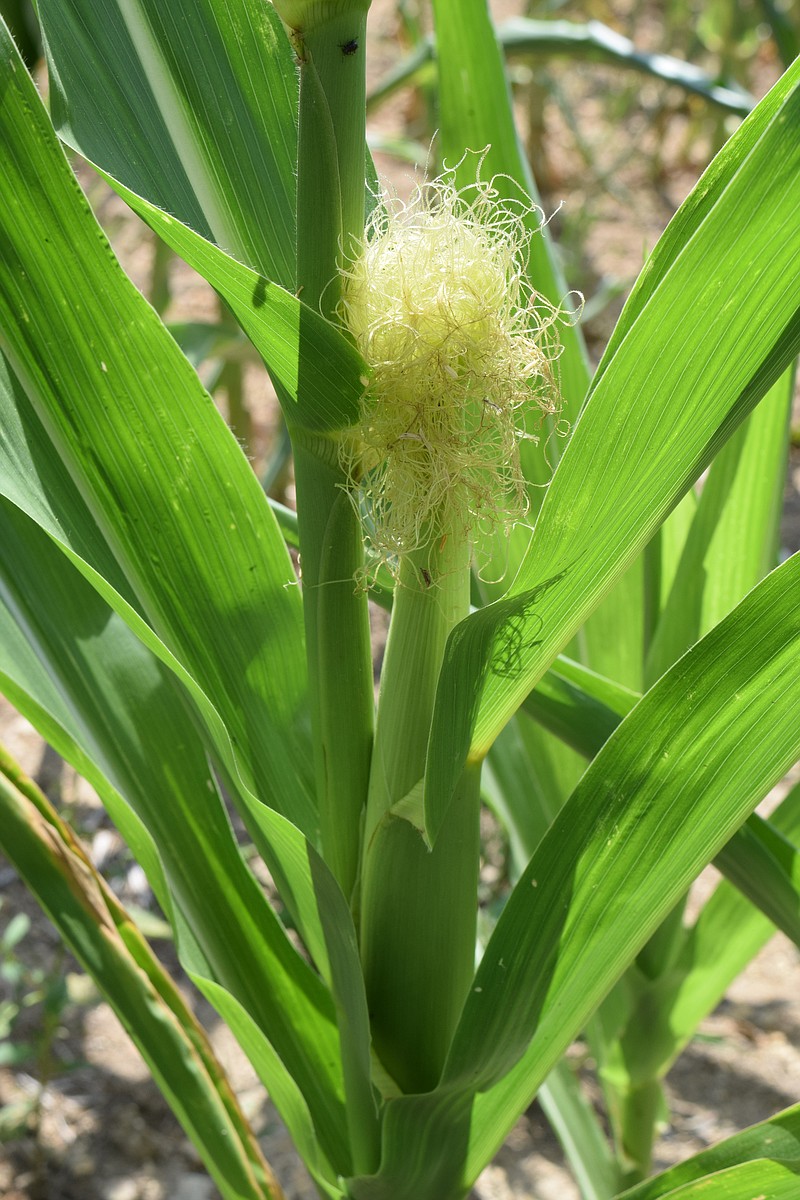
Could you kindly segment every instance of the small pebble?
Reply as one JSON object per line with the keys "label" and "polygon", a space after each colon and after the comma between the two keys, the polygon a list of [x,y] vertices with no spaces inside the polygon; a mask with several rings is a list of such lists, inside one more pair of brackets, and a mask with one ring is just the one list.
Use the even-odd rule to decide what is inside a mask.
{"label": "small pebble", "polygon": [[195,1173],[185,1173],[180,1177],[172,1194],[172,1200],[212,1200],[214,1193],[214,1185],[210,1178],[206,1175]]}
{"label": "small pebble", "polygon": [[135,1180],[128,1178],[123,1178],[112,1181],[103,1189],[102,1194],[103,1200],[139,1200],[139,1188],[138,1184]]}

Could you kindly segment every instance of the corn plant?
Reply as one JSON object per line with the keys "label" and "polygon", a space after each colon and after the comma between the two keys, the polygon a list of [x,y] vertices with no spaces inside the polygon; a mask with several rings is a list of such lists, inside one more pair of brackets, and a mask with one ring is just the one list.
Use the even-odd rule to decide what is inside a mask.
{"label": "corn plant", "polygon": [[[777,925],[798,940],[800,790],[792,790],[768,822],[753,810],[800,756],[800,559],[777,563],[777,520],[800,321],[800,63],[790,68],[715,159],[650,256],[593,378],[516,137],[502,61],[483,0],[435,0],[442,155],[452,168],[404,209],[380,194],[365,148],[365,0],[173,0],[38,0],[49,78],[49,115],[4,31],[0,195],[0,397],[2,401],[2,677],[7,696],[95,788],[147,874],[190,978],[230,1026],[273,1098],[322,1196],[355,1200],[462,1198],[537,1093],[588,1198],[796,1196],[800,1107],[648,1180],[663,1076],[706,1013]],[[4,760],[0,842],[127,1026],[227,1200],[280,1194],[198,1024],[140,935],[36,787]],[[89,160],[166,243],[209,280],[269,369],[291,437],[298,513],[271,504],[184,354],[120,269],[72,174],[57,137]],[[476,962],[481,799],[505,824],[513,886]],[[590,1044],[603,1088],[610,1142],[562,1058],[576,1036]],[[393,609],[376,716],[368,619],[368,594]],[[712,859],[727,875],[692,925],[682,915],[688,885]],[[232,803],[275,882],[268,896],[241,856],[225,803]],[[300,546],[300,583],[286,545]]]}

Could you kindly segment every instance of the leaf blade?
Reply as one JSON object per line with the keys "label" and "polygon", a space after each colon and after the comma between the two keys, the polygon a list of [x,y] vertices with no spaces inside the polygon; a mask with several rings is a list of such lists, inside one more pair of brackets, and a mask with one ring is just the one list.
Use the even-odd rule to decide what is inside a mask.
{"label": "leaf blade", "polygon": [[782,376],[717,456],[708,474],[665,607],[660,616],[648,654],[647,675],[653,681],[720,618],[777,562],[778,536],[795,373],[793,366]]}
{"label": "leaf blade", "polygon": [[294,285],[295,172],[297,84],[289,42],[272,6],[247,0],[231,0],[223,5],[211,0],[179,0],[166,6],[146,0],[124,3],[114,0],[41,1],[39,11],[49,68],[54,121],[65,138],[85,157],[99,162],[131,188],[263,274],[291,289]]}
{"label": "leaf blade", "polygon": [[765,579],[731,614],[659,681],[606,744],[545,837],[507,903],[475,977],[439,1087],[427,1095],[388,1101],[384,1122],[384,1156],[380,1173],[355,1185],[356,1200],[413,1197],[418,1177],[435,1160],[440,1189],[471,1184],[590,1014],[705,863],[800,754],[800,735],[795,716],[800,699],[800,618],[795,599],[800,578],[800,556],[795,556]]}
{"label": "leaf blade", "polygon": [[[540,898],[548,887],[552,896],[571,896],[569,912],[575,914],[575,962],[584,957],[600,927],[610,932],[611,915],[619,906],[612,897],[625,880],[624,896],[637,895],[637,911],[626,937],[638,940],[645,918],[655,927],[681,889],[720,848],[759,798],[764,778],[774,782],[794,762],[800,750],[800,732],[792,728],[789,714],[800,693],[800,682],[791,678],[800,654],[800,617],[794,610],[793,593],[800,580],[800,557],[796,556],[770,575],[736,610],[652,689],[599,753],[532,860],[506,906],[486,952],[462,1018],[464,1029],[455,1037],[445,1081],[471,1076],[486,1085],[512,1067],[513,1049],[502,1066],[500,1048],[515,1024],[510,1008],[521,1002],[528,1015],[518,1024],[519,1031],[537,1029],[530,987],[544,988],[540,971],[549,979],[548,941],[542,924],[532,916],[535,908],[561,929],[561,915]],[[528,944],[524,955],[538,955],[538,964],[512,953],[512,939],[521,937],[516,912],[525,913]],[[715,817],[708,827],[698,811],[699,796],[713,794]],[[563,928],[555,978],[567,968],[566,932]],[[547,862],[561,857],[564,874],[557,885]],[[744,742],[762,758],[749,757],[744,771],[739,753]],[[579,861],[586,882],[567,884]],[[526,984],[517,989],[512,961],[524,972]],[[681,807],[694,815],[691,833],[682,822]],[[762,687],[770,694],[765,705],[750,701]],[[574,821],[580,808],[587,823],[580,835]],[[612,941],[623,940],[620,911]],[[774,615],[781,632],[765,628]],[[661,828],[665,821],[682,826],[676,845],[677,827]],[[586,856],[577,848],[586,836]],[[482,1059],[489,1075],[475,1068]],[[503,981],[504,999],[498,994],[498,980]],[[539,1020],[537,1036],[547,1041]],[[770,713],[775,715],[775,729],[770,731]],[[667,846],[675,862],[667,866]],[[659,913],[644,917],[650,905]],[[757,744],[766,735],[769,749]],[[609,953],[603,973],[611,967]]]}
{"label": "leaf blade", "polygon": [[[800,176],[800,136],[787,137],[786,130],[800,128],[800,66],[795,64],[732,139],[711,171],[717,198],[642,306],[643,291],[633,293],[631,322],[623,316],[615,353],[603,369],[549,487],[525,561],[506,598],[467,618],[451,633],[439,686],[426,779],[426,828],[434,839],[463,762],[482,758],[499,730],[562,647],[638,553],[723,442],[795,356],[800,345],[800,240],[794,215],[793,191]],[[762,292],[743,277],[753,246],[751,218],[776,269]],[[713,340],[695,312],[716,312],[724,288],[727,327]],[[664,238],[670,245],[696,213],[701,201],[694,198]],[[703,198],[707,185],[702,179],[695,192]],[[649,403],[639,403],[646,389]]]}
{"label": "leaf blade", "polygon": [[[0,341],[40,417],[147,619],[202,689],[213,695],[236,746],[237,765],[249,787],[278,809],[287,806],[293,820],[314,838],[316,818],[311,775],[302,749],[305,678],[301,605],[291,564],[265,498],[244,456],[183,356],[153,312],[122,273],[68,169],[33,84],[21,66],[9,66],[1,119],[9,166],[0,183],[0,240],[4,248],[4,269],[0,275]],[[3,40],[4,61],[14,63],[15,51]]]}
{"label": "leaf blade", "polygon": [[[3,501],[0,517],[5,552],[0,580],[0,675],[9,698],[36,724],[66,759],[85,772],[145,868],[174,926],[181,959],[198,982],[206,977],[231,994],[272,1042],[283,1071],[291,1070],[304,1094],[323,1145],[333,1160],[346,1142],[341,1073],[337,1066],[339,1037],[328,990],[290,944],[262,890],[240,857],[201,741],[171,677],[32,522]],[[295,893],[300,890],[301,870],[292,870],[285,850],[281,860]]]}
{"label": "leaf blade", "polygon": [[624,1200],[656,1200],[672,1194],[674,1189],[738,1165],[766,1160],[790,1165],[800,1159],[800,1105],[795,1105],[767,1121],[750,1127],[682,1163],[622,1193]]}

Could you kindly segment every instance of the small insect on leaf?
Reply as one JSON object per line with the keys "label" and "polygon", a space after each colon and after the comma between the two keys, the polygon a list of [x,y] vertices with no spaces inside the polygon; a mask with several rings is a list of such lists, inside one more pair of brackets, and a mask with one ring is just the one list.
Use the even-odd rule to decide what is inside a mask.
{"label": "small insect on leaf", "polygon": [[355,38],[339,45],[344,56],[349,56],[355,54],[359,48],[359,42]]}

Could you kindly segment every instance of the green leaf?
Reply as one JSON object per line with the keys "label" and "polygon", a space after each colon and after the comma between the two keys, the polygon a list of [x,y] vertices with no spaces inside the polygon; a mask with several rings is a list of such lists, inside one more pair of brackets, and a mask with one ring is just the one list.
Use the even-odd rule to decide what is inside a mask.
{"label": "green leaf", "polygon": [[[560,807],[573,789],[584,769],[579,752],[564,732],[574,727],[583,728],[587,709],[591,702],[583,690],[574,706],[582,709],[579,717],[573,710],[568,686],[551,669],[542,680],[537,698],[541,719],[535,722],[512,719],[492,746],[483,769],[483,787],[488,790],[489,802],[509,834],[510,872],[513,880],[519,877],[533,850]],[[473,580],[473,586],[479,596],[486,596],[487,588],[483,581]],[[576,663],[575,670],[596,678]],[[522,527],[516,527],[515,535],[523,534]]]}
{"label": "green leaf", "polygon": [[595,672],[615,680],[622,686],[639,690],[643,688],[643,649],[645,642],[645,562],[640,555],[615,583],[611,591],[605,595],[599,606],[593,611],[575,639],[582,661]]}
{"label": "green leaf", "polygon": [[[737,833],[735,841],[744,847],[744,861],[732,882],[723,879],[706,902],[694,924],[688,929],[677,957],[669,970],[640,989],[635,1008],[627,1014],[626,1028],[621,1033],[624,1055],[632,1078],[640,1080],[663,1076],[694,1034],[701,1020],[712,1012],[732,982],[775,932],[771,917],[783,914],[783,901],[792,918],[786,922],[791,931],[797,926],[798,892],[792,889],[792,874],[796,880],[798,856],[793,844],[800,838],[800,785],[796,786],[771,816],[769,825],[752,815]],[[754,823],[772,845],[779,844],[779,852],[765,863],[745,858]],[[716,865],[728,865],[734,841],[728,843],[714,861]],[[734,885],[742,875],[747,877],[746,889]]]}
{"label": "green leaf", "polygon": [[653,688],[605,745],[554,824],[508,902],[482,962],[456,1034],[444,1080],[468,1080],[471,1087],[490,1084],[512,1068],[495,1090],[478,1098],[475,1115],[497,1112],[516,1090],[532,1091],[552,1057],[559,1053],[706,862],[710,860],[754,806],[800,754],[800,736],[795,717],[800,697],[800,622],[795,601],[800,574],[800,556],[796,556],[772,574]]}
{"label": "green leaf", "polygon": [[[796,846],[774,827],[771,822],[762,820],[754,814],[731,841],[716,857],[715,864],[738,889],[800,947],[800,855]],[[800,787],[795,798],[800,802]]]}
{"label": "green leaf", "polygon": [[563,1148],[580,1188],[583,1200],[609,1200],[618,1188],[619,1170],[597,1115],[588,1099],[583,1094],[580,1083],[569,1063],[562,1060],[550,1073],[538,1096],[538,1101]]}
{"label": "green leaf", "polygon": [[800,618],[795,601],[800,580],[800,555],[774,572],[652,689],[605,745],[548,832],[508,902],[488,946],[461,1017],[441,1083],[432,1094],[389,1101],[386,1109],[383,1168],[378,1177],[357,1184],[356,1198],[412,1197],[419,1172],[436,1157],[436,1183],[442,1195],[458,1194],[453,1181],[472,1182],[574,1036],[692,880],[800,753],[800,729],[795,718],[800,700]]}
{"label": "green leaf", "polygon": [[676,1188],[667,1193],[671,1200],[793,1200],[797,1195],[800,1173],[800,1157],[792,1162],[779,1163],[763,1160],[751,1162],[713,1173],[709,1176]]}
{"label": "green leaf", "polygon": [[291,289],[295,283],[295,188],[297,84],[292,51],[273,5],[254,0],[173,0],[167,6],[152,0],[39,0],[38,8],[49,69],[53,120],[63,138],[83,155],[98,164],[125,185],[263,275]]}
{"label": "green leaf", "polygon": [[800,1171],[800,1106],[794,1106],[765,1122],[753,1126],[733,1136],[623,1193],[624,1200],[696,1200],[752,1200],[763,1195],[765,1200],[792,1200],[798,1189],[797,1175]]}
{"label": "green leaf", "polygon": [[624,716],[628,714],[640,699],[639,694],[563,656],[559,656],[524,702],[524,711],[586,758],[593,758]]}
{"label": "green leaf", "polygon": [[[306,1098],[323,1143],[334,1161],[346,1142],[341,1076],[337,1068],[339,1036],[329,993],[291,945],[258,884],[241,859],[200,740],[172,676],[72,566],[51,540],[20,511],[5,502],[0,505],[4,578],[0,579],[0,675],[5,693],[67,760],[93,784],[152,882],[159,899],[176,930],[180,957],[199,985],[208,978],[232,994],[273,1042],[283,1074],[290,1070]],[[290,881],[285,895],[299,892],[302,874],[282,847],[281,862]],[[278,1085],[271,1077],[265,1081],[271,1091]]]}
{"label": "green leaf", "polygon": [[[438,56],[439,106],[441,157],[448,165],[459,164],[459,183],[474,183],[476,160],[469,156],[461,163],[466,150],[483,153],[482,176],[493,180],[502,197],[517,209],[521,195],[527,194],[536,204],[539,195],[516,131],[505,67],[485,0],[433,0],[433,10],[438,44],[448,51]],[[567,290],[540,214],[534,211],[525,222],[537,233],[532,239],[528,273],[535,288],[557,306],[561,304]],[[571,421],[577,417],[590,378],[583,339],[577,325],[563,329],[564,352],[560,364],[565,404],[564,416]],[[544,454],[539,455],[540,480],[546,480],[550,473]]]}
{"label": "green leaf", "polygon": [[[675,877],[695,874],[685,862],[694,853],[698,870],[743,820],[769,761],[777,779],[800,751],[800,732],[791,729],[788,717],[800,684],[791,680],[792,663],[798,662],[800,626],[792,595],[800,577],[800,557],[796,556],[778,570],[650,691],[604,746],[545,839],[506,906],[485,955],[454,1042],[446,1080],[475,1075],[484,1087],[508,1069],[522,1048],[513,1048],[514,1028],[526,1042],[535,1024],[536,1003],[531,988],[558,990],[549,970],[554,933],[546,935],[543,920],[559,930],[556,979],[567,969],[572,941],[577,962],[595,952],[587,948],[609,921],[616,921],[614,942],[626,940],[619,908],[633,892],[637,897],[636,911],[623,921],[637,937],[651,907],[668,912],[667,891],[676,898]],[[766,729],[770,735],[760,749],[765,768],[751,755]],[[550,896],[570,897],[567,913],[549,902]],[[700,814],[701,797],[713,786],[713,803]],[[528,1015],[515,1021],[516,1005]],[[607,948],[605,970],[613,970]],[[746,760],[740,776],[733,767]]]}
{"label": "green leaf", "polygon": [[280,1191],[199,1023],[131,920],[48,802],[3,753],[0,768],[0,838],[3,848],[85,969],[90,973],[138,1047],[171,1106],[205,1162],[225,1200],[264,1200]]}
{"label": "green leaf", "polygon": [[649,651],[657,625],[668,599],[674,579],[697,509],[697,497],[694,489],[689,489],[656,533],[644,551],[645,565],[644,594],[645,622],[645,654]]}
{"label": "green leaf", "polygon": [[[324,873],[312,879],[313,852],[296,828],[265,807],[264,801],[284,810],[314,839],[316,831],[308,739],[301,609],[293,569],[268,505],[248,465],[198,381],[154,314],[119,270],[66,165],[28,76],[10,64],[2,116],[10,167],[0,184],[10,203],[0,205],[5,270],[0,278],[0,337],[48,429],[32,413],[18,384],[0,390],[14,435],[8,455],[13,469],[2,477],[17,504],[44,525],[86,577],[152,651],[175,672],[195,702],[234,799],[241,804],[253,836],[274,874],[321,970],[326,970],[327,936],[334,936],[337,963],[343,956],[354,967],[353,939],[329,902],[324,933],[314,897]],[[361,1113],[373,1103],[359,1063],[366,1059],[366,1015],[353,1009],[357,995],[351,981],[346,992],[348,1077],[368,1096]],[[339,1055],[319,1044],[301,1070],[324,1081]],[[342,1131],[335,1116],[325,1134],[332,1157],[345,1170]],[[327,1058],[316,1071],[315,1056]]]}
{"label": "green leaf", "polygon": [[795,373],[792,368],[780,378],[715,459],[703,488],[696,514],[648,655],[647,676],[656,680],[684,651],[717,622],[776,564],[780,516]]}
{"label": "green leaf", "polygon": [[[27,514],[45,532],[148,649],[175,674],[195,701],[215,746],[232,779],[238,779],[238,772],[228,736],[216,710],[196,683],[143,619],[134,596],[99,528],[60,458],[55,452],[18,381],[0,355],[0,405],[6,437],[0,444],[2,490],[11,503]],[[143,847],[133,847],[137,857],[146,852]]]}
{"label": "green leaf", "polygon": [[509,835],[510,878],[516,880],[563,803],[574,787],[584,768],[582,760],[565,746],[561,745],[562,754],[555,753],[560,743],[535,723],[514,718],[503,730],[494,744],[484,765],[483,784],[489,803]]}
{"label": "green leaf", "polygon": [[341,1200],[344,1194],[335,1182],[337,1174],[328,1161],[311,1117],[307,1103],[296,1081],[279,1058],[267,1037],[240,1003],[230,993],[208,978],[190,973],[192,980],[220,1015],[239,1043],[267,1089],[272,1100],[290,1132],[294,1143],[321,1194],[331,1200]]}
{"label": "green leaf", "polygon": [[275,385],[287,422],[292,428],[326,433],[353,424],[357,418],[366,368],[356,349],[320,314],[277,285],[242,264],[123,185],[112,176],[104,172],[106,180],[153,230],[223,296],[241,327],[263,359]]}
{"label": "green leaf", "polygon": [[[317,965],[324,971],[327,957],[309,873],[306,850],[303,843],[253,796],[242,783],[227,733],[216,710],[201,689],[132,607],[136,602],[94,520],[30,406],[21,387],[0,356],[0,404],[8,437],[0,446],[3,489],[14,504],[33,518],[145,644],[181,681],[195,701],[204,720],[208,736],[227,772],[230,789],[276,877],[284,883],[287,902]],[[132,845],[138,858],[148,853],[146,843]]]}
{"label": "green leaf", "polygon": [[256,0],[226,2],[181,0],[167,8],[150,0],[129,4],[106,0],[99,6],[86,0],[43,1],[41,14],[52,81],[52,113],[62,138],[101,170],[110,183],[162,239],[222,294],[270,370],[288,421],[316,430],[335,429],[355,422],[364,367],[354,348],[313,309],[299,303],[287,290],[295,287],[295,225],[297,86],[292,51],[273,6]]}
{"label": "green leaf", "polygon": [[[635,694],[560,657],[525,701],[523,709],[589,759],[594,757],[638,699]],[[715,858],[715,865],[763,912],[791,939],[797,942],[800,934],[800,865],[796,848],[758,815],[753,813]],[[515,838],[528,847],[528,858],[538,843],[539,837],[529,835],[536,818],[521,796],[516,804],[505,803],[498,806],[510,824],[513,847]],[[514,722],[501,733],[490,752],[488,763],[494,767],[496,747],[501,752],[507,745],[507,735]],[[712,944],[702,958],[704,962],[713,961]],[[507,775],[509,763],[501,768]]]}
{"label": "green leaf", "polygon": [[[714,454],[792,360],[800,344],[800,242],[794,199],[800,177],[800,67],[798,63],[776,86],[727,145],[669,227],[621,319],[580,420],[549,487],[527,555],[507,597],[462,621],[450,636],[438,692],[426,779],[426,829],[434,839],[466,759],[482,759],[500,729],[605,593],[622,574]],[[765,267],[754,279],[749,266],[755,257]]]}
{"label": "green leaf", "polygon": [[[4,268],[0,277],[0,341],[47,431],[51,447],[64,462],[115,559],[140,612],[199,687],[213,697],[232,740],[236,764],[246,786],[315,837],[315,816],[305,728],[305,679],[301,604],[292,566],[267,502],[244,456],[192,370],[149,306],[122,273],[67,166],[29,76],[3,34],[2,46],[6,86],[0,121],[8,165],[0,180],[0,235]],[[38,473],[27,481],[28,489],[39,491]]]}

